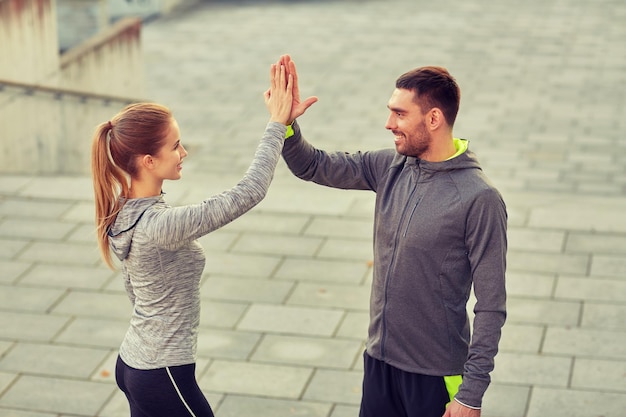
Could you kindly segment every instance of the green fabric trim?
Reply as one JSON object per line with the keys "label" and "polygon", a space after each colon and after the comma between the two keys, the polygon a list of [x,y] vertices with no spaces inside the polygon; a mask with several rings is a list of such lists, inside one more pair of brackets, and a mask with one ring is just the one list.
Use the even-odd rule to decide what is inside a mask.
{"label": "green fabric trim", "polygon": [[443,376],[444,380],[449,396],[450,400],[449,404],[456,395],[462,382],[462,375],[454,375],[452,376]]}
{"label": "green fabric trim", "polygon": [[288,125],[287,128],[286,134],[285,135],[285,139],[289,138],[295,134],[295,133],[293,129],[292,125]]}
{"label": "green fabric trim", "polygon": [[464,139],[454,138],[453,139],[454,145],[456,149],[456,153],[446,160],[448,160],[453,159],[454,158],[460,155],[465,152],[468,148],[469,141]]}

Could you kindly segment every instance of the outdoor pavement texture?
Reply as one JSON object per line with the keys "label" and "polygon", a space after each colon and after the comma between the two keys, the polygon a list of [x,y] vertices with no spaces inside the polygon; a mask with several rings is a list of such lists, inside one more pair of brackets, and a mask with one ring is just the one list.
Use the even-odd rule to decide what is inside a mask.
{"label": "outdoor pavement texture", "polygon": [[[145,23],[143,30],[147,99],[168,105],[177,116],[188,152],[182,180],[165,184],[166,199],[174,205],[198,202],[235,185],[246,170],[268,118],[262,96],[269,79],[269,65],[286,52],[298,63],[302,96],[316,95],[321,99],[299,120],[305,136],[316,146],[330,150],[354,151],[393,146],[392,135],[384,129],[387,102],[399,74],[421,65],[446,65],[462,88],[462,103],[454,134],[467,139],[504,197],[509,211],[508,317],[482,415],[488,417],[626,417],[626,141],[620,136],[626,129],[626,2],[601,0],[454,1],[450,0],[286,1],[206,2]],[[267,198],[243,218],[201,239],[208,258],[203,278],[197,376],[218,417],[286,416],[357,417],[361,394],[362,354],[368,318],[369,285],[371,281],[373,193],[322,188],[293,178],[281,160]],[[103,266],[94,240],[91,178],[2,176],[0,185],[0,417],[128,416],[128,407],[113,378],[117,348],[128,325],[130,306],[119,275]]]}

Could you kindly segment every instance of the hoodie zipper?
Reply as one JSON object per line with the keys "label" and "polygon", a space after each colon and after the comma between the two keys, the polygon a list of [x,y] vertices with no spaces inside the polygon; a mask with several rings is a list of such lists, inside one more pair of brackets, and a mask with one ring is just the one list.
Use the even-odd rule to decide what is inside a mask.
{"label": "hoodie zipper", "polygon": [[[387,330],[386,317],[389,284],[391,279],[390,272],[395,262],[397,252],[397,248],[400,237],[406,237],[408,227],[415,211],[421,200],[418,200],[413,207],[408,218],[408,222],[404,226],[404,233],[400,233],[403,226],[407,211],[407,205],[404,209],[399,223],[393,248],[393,252],[386,278],[384,294],[384,302],[382,316],[381,357],[384,359],[386,355],[385,353],[386,337]],[[421,173],[419,161],[416,161],[417,171],[417,178],[408,200],[411,201],[417,189]]]}
{"label": "hoodie zipper", "polygon": [[404,234],[403,232],[403,237],[406,237],[407,235],[408,230],[410,223],[411,225],[412,218],[421,200],[418,198],[413,207],[409,216],[408,220],[405,225]]}

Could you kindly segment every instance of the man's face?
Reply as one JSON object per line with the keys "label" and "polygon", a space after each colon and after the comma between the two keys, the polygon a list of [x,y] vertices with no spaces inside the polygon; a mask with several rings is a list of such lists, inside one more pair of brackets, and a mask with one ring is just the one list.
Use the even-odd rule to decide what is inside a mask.
{"label": "man's face", "polygon": [[420,158],[429,150],[431,143],[431,136],[426,127],[425,118],[419,105],[414,102],[414,92],[404,89],[395,89],[388,103],[390,114],[387,120],[385,127],[393,133],[395,137],[395,146],[398,153],[409,156]]}

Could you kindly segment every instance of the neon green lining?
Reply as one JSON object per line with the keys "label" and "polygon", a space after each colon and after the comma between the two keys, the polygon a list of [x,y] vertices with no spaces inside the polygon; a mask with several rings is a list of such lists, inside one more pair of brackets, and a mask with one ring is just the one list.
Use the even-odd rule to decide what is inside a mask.
{"label": "neon green lining", "polygon": [[294,135],[295,133],[293,129],[292,125],[288,125],[287,128],[287,130],[285,136],[286,139]]}
{"label": "neon green lining", "polygon": [[451,376],[443,376],[444,380],[449,396],[451,402],[457,393],[462,382],[462,375],[453,375]]}
{"label": "neon green lining", "polygon": [[469,141],[464,139],[454,138],[453,139],[454,145],[456,149],[456,153],[446,160],[448,160],[453,159],[454,158],[460,155],[465,152],[468,148]]}

